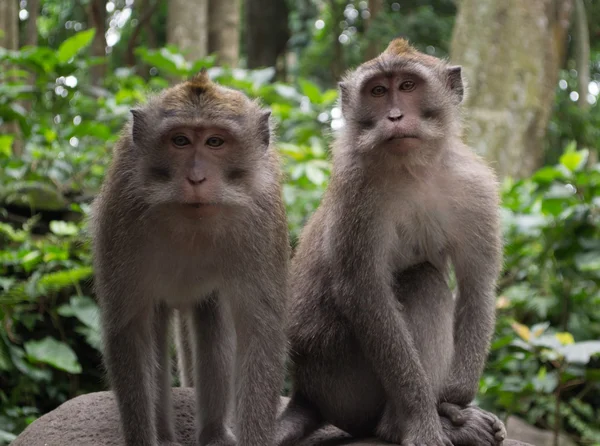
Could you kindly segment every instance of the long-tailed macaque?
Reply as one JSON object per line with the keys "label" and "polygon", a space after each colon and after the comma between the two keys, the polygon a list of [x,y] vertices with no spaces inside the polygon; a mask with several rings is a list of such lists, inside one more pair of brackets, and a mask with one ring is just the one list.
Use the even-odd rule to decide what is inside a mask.
{"label": "long-tailed macaque", "polygon": [[[498,186],[494,173],[461,140],[460,106],[464,90],[460,67],[418,52],[404,39],[395,39],[381,55],[348,74],[340,84],[341,104],[345,125],[336,138],[333,149],[333,169],[330,183],[320,206],[303,231],[292,264],[290,280],[291,293],[290,328],[293,391],[292,400],[279,421],[278,444],[292,445],[324,423],[330,423],[356,436],[374,436],[403,446],[496,445],[506,436],[503,424],[492,414],[470,405],[477,391],[495,321],[495,283],[501,267],[502,252]],[[451,263],[459,286],[454,299],[447,281]]]}
{"label": "long-tailed macaque", "polygon": [[[172,309],[177,309],[186,323],[193,366],[191,371],[198,402],[198,442],[200,446],[271,446],[285,358],[285,306],[289,249],[286,219],[281,194],[279,158],[273,145],[269,112],[239,92],[216,85],[203,73],[150,99],[147,104],[133,110],[133,120],[126,125],[114,153],[112,164],[93,209],[92,225],[96,288],[101,305],[105,363],[118,403],[126,445],[176,445],[172,416],[170,367],[168,357],[168,324]],[[233,396],[238,404],[232,420]]]}

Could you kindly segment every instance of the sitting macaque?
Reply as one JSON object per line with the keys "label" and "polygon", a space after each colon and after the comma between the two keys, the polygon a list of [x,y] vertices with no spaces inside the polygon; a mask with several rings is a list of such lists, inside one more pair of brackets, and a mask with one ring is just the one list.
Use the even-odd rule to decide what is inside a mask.
{"label": "sitting macaque", "polygon": [[[286,343],[284,325],[289,247],[286,218],[281,193],[280,163],[272,142],[270,113],[240,92],[217,85],[204,72],[149,99],[148,103],[132,111],[133,119],[125,127],[114,152],[112,164],[93,209],[92,225],[96,288],[101,306],[105,364],[118,404],[126,445],[152,446],[177,444],[173,428],[168,334],[170,314],[176,308],[185,324],[191,365],[187,379],[194,382],[198,406],[198,445],[203,446],[267,446],[273,444],[273,429],[278,407]],[[238,401],[233,419],[233,397]]]}
{"label": "sitting macaque", "polygon": [[[325,423],[331,423],[356,437],[374,436],[404,446],[493,446],[501,443],[507,432],[497,417],[470,404],[475,397],[495,322],[495,283],[501,267],[502,253],[498,185],[493,171],[461,141],[461,106],[464,90],[460,67],[421,53],[403,39],[395,39],[381,55],[348,74],[340,84],[341,104],[345,125],[334,140],[332,178],[320,206],[303,231],[292,264],[290,279],[291,295],[289,331],[291,349],[293,393],[291,401],[279,420],[278,445],[292,445]],[[456,275],[459,290],[455,299],[449,287],[450,263]]]}

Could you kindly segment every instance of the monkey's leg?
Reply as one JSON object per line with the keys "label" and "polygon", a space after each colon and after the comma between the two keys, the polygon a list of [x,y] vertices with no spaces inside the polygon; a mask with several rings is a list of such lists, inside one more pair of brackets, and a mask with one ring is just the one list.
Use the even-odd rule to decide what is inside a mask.
{"label": "monkey's leg", "polygon": [[181,387],[192,387],[194,374],[193,369],[193,361],[192,342],[190,330],[190,321],[187,314],[183,314],[182,310],[175,311],[174,324],[174,328],[176,344],[176,351],[178,363],[178,369]]}
{"label": "monkey's leg", "polygon": [[[258,285],[254,287],[250,284],[234,303],[234,313],[237,336],[236,385],[237,405],[237,436],[239,446],[273,446],[275,421],[279,402],[279,394],[283,379],[283,374],[286,339],[284,331],[284,313],[285,291],[277,289],[276,283],[272,283],[270,289],[264,290]],[[277,277],[285,276],[277,271]]]}
{"label": "monkey's leg", "polygon": [[498,446],[502,444],[507,435],[504,423],[495,415],[476,406],[468,406],[464,408],[450,403],[441,403],[438,410],[442,419],[442,424],[445,432],[455,446]]}
{"label": "monkey's leg", "polygon": [[154,326],[154,331],[157,360],[157,366],[155,370],[155,380],[157,393],[155,401],[155,412],[158,438],[161,443],[175,442],[175,436],[173,426],[173,417],[171,393],[171,372],[170,368],[168,327],[171,310],[164,305],[160,305],[155,311]]}
{"label": "monkey's leg", "polygon": [[131,446],[157,446],[157,435],[154,414],[154,395],[152,381],[156,364],[153,342],[153,308],[145,309],[142,314],[136,314],[131,320],[123,322],[118,310],[113,308],[106,311],[104,332],[105,358],[111,384],[116,396],[126,445]]}
{"label": "monkey's leg", "polygon": [[235,347],[226,308],[215,293],[208,300],[197,305],[193,310],[190,327],[193,341],[194,363],[193,367],[199,420],[198,442],[200,446],[234,446],[236,443],[228,425],[230,420],[231,391],[233,362]]}
{"label": "monkey's leg", "polygon": [[308,401],[297,392],[295,392],[286,408],[279,418],[277,425],[275,446],[290,446],[294,445],[321,427],[324,423],[316,408],[311,405]]}

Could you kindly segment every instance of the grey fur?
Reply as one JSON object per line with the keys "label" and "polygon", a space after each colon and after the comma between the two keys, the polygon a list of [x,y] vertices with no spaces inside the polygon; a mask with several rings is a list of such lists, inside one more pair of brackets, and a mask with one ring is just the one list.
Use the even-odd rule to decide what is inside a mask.
{"label": "grey fur", "polygon": [[[464,88],[457,80],[457,69],[448,70],[445,61],[412,53],[405,57],[386,53],[349,74],[340,85],[341,103],[346,124],[334,141],[332,178],[320,206],[304,230],[291,267],[291,301],[289,334],[291,345],[293,392],[291,404],[281,417],[278,432],[278,445],[291,445],[327,421],[356,436],[375,436],[404,446],[495,445],[505,437],[504,427],[495,416],[475,407],[466,407],[475,397],[495,322],[495,283],[500,270],[502,253],[497,180],[492,170],[461,141],[460,105]],[[402,72],[419,79],[418,110],[412,110],[413,127],[419,134],[418,145],[399,155],[387,150],[384,126],[397,117],[380,111],[372,98],[363,103],[364,86],[381,73],[386,80]],[[447,282],[451,262],[458,280],[458,296],[453,298]],[[447,407],[438,414],[439,404],[445,402],[454,403],[461,416]]]}
{"label": "grey fur", "polygon": [[[198,439],[200,446],[221,446],[237,444],[241,446],[271,446],[286,347],[284,324],[289,248],[285,213],[281,195],[281,175],[277,153],[266,133],[271,131],[267,113],[241,93],[212,84],[203,74],[195,79],[163,92],[135,111],[132,124],[128,124],[115,148],[113,163],[93,207],[92,230],[96,288],[101,307],[105,363],[118,403],[126,445],[151,446],[174,443],[167,335],[170,314],[174,308],[185,321],[181,338],[189,341],[183,348],[194,361],[185,363],[183,385],[190,385],[193,378],[199,405]],[[215,125],[227,130],[240,147],[213,162],[221,166],[210,171],[193,160],[195,168],[207,175],[207,202],[220,202],[228,211],[205,219],[187,219],[178,214],[181,184],[191,164],[181,164],[164,143],[165,127]],[[227,168],[241,171],[232,181],[227,174]],[[227,427],[233,412],[235,433]]]}

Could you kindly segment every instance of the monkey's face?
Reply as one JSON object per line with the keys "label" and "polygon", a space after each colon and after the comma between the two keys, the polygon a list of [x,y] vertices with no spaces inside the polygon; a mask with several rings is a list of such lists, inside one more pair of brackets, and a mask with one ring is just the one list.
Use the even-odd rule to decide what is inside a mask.
{"label": "monkey's face", "polygon": [[265,179],[260,173],[265,171],[262,165],[268,159],[265,155],[270,142],[269,113],[239,92],[220,87],[206,81],[201,87],[191,82],[168,91],[143,108],[135,111],[132,130],[135,164],[134,180],[146,203],[155,209],[164,211],[171,217],[181,215],[195,220],[227,216],[241,207],[252,205],[253,193],[261,189],[260,182]]}
{"label": "monkey's face", "polygon": [[383,73],[372,77],[365,82],[360,91],[362,108],[364,115],[360,122],[365,133],[370,135],[370,139],[375,140],[379,146],[383,145],[388,150],[395,153],[403,153],[416,150],[422,145],[422,140],[427,138],[426,126],[421,113],[421,106],[425,87],[423,79],[411,73],[401,73],[386,77]]}
{"label": "monkey's face", "polygon": [[444,145],[439,143],[447,136],[454,121],[458,119],[458,109],[462,96],[462,83],[460,87],[460,94],[453,89],[451,76],[460,78],[460,70],[451,72],[446,65],[434,65],[428,60],[427,65],[416,60],[397,57],[381,57],[360,67],[340,84],[343,114],[353,133],[357,137],[359,150],[368,153],[388,153],[399,156],[406,162],[422,162],[429,158]]}
{"label": "monkey's face", "polygon": [[155,196],[175,212],[191,218],[214,216],[228,211],[228,207],[238,204],[240,197],[235,196],[236,182],[246,173],[244,163],[239,161],[244,150],[237,138],[225,128],[216,126],[178,126],[166,132],[162,139],[162,156],[154,158],[158,162],[149,168],[148,186],[155,190]]}

